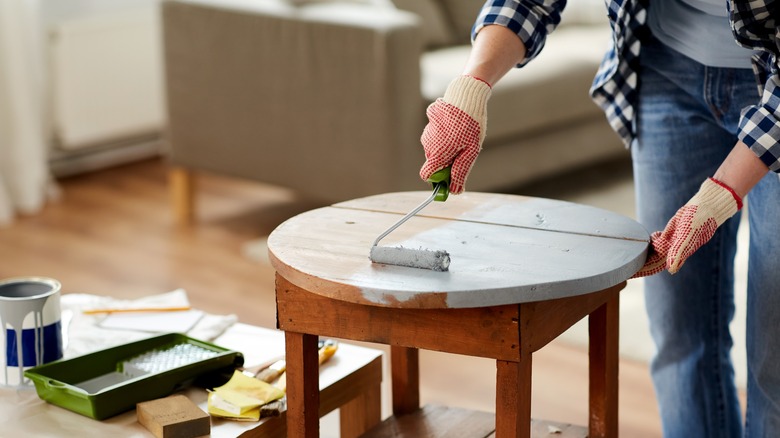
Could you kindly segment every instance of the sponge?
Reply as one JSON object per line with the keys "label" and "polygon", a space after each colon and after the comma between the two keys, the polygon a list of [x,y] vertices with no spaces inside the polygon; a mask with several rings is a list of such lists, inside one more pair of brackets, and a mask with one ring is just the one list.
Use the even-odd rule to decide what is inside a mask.
{"label": "sponge", "polygon": [[210,435],[210,416],[202,410],[184,395],[175,395],[163,398],[140,403],[136,405],[138,422],[148,429],[157,438],[191,438]]}

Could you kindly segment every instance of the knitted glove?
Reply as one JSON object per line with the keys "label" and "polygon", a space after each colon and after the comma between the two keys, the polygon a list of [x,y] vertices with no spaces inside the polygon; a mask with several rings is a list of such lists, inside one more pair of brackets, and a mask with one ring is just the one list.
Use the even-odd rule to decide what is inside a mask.
{"label": "knitted glove", "polygon": [[433,173],[451,165],[451,181],[449,189],[451,194],[458,194],[464,191],[467,177],[480,151],[485,135],[487,116],[487,102],[491,93],[491,86],[483,81],[470,76],[460,76],[450,83],[443,97],[438,99],[428,107],[427,114],[429,121],[422,134],[421,139],[426,159],[420,171],[420,177],[426,181]]}
{"label": "knitted glove", "polygon": [[658,273],[666,269],[672,274],[676,273],[690,256],[703,245],[710,240],[719,226],[741,209],[742,205],[742,200],[732,189],[725,184],[713,178],[709,178],[702,184],[700,189],[674,216],[668,223],[663,231],[654,232],[651,236],[651,251],[646,263],[634,277],[641,277]]}

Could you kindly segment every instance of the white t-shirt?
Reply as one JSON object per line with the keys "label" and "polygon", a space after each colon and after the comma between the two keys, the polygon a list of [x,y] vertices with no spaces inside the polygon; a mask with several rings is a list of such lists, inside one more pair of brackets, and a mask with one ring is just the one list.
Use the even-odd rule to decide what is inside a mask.
{"label": "white t-shirt", "polygon": [[704,65],[715,67],[742,68],[751,68],[750,59],[753,52],[738,45],[735,41],[729,24],[726,0],[651,0],[648,12],[648,24],[654,36],[668,46]]}

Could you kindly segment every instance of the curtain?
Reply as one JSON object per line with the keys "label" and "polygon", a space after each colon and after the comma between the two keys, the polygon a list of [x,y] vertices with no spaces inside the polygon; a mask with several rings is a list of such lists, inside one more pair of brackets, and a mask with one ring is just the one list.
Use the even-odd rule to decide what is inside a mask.
{"label": "curtain", "polygon": [[54,188],[47,161],[47,135],[45,107],[46,86],[42,39],[43,35],[39,10],[39,0],[0,0],[0,226],[11,223],[18,213],[33,214],[41,210],[50,191]]}

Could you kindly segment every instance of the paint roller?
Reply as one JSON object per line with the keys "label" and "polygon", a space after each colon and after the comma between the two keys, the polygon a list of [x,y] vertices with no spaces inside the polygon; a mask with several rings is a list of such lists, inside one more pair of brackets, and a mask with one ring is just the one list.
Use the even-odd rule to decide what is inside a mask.
{"label": "paint roller", "polygon": [[381,234],[375,240],[370,250],[369,259],[374,263],[386,264],[439,271],[447,271],[450,264],[450,255],[444,250],[415,249],[400,247],[383,247],[377,245],[381,240],[423,209],[433,201],[443,202],[447,199],[449,194],[450,168],[448,167],[431,175],[427,181],[431,183],[433,187],[432,195]]}

